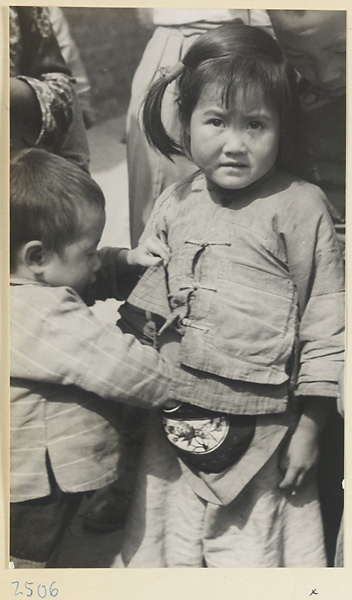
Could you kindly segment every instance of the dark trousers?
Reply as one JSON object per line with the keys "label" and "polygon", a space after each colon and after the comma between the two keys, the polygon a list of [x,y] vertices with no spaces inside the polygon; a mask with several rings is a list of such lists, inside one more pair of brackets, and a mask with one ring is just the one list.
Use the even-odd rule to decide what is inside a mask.
{"label": "dark trousers", "polygon": [[51,492],[49,496],[22,502],[10,503],[10,556],[16,558],[41,563],[46,563],[57,548],[66,530],[78,508],[83,497],[83,493],[64,493],[58,486],[49,465],[48,464],[51,488]]}

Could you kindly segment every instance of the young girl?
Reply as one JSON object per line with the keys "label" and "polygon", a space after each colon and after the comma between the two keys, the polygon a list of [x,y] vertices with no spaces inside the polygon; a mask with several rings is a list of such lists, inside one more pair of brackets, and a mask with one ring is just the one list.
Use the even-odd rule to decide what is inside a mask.
{"label": "young girl", "polygon": [[[319,433],[337,393],[337,383],[343,360],[343,268],[334,232],[321,190],[281,170],[292,144],[295,110],[293,75],[275,41],[261,30],[232,22],[199,37],[180,63],[151,87],[144,106],[145,132],[151,144],[166,156],[187,152],[200,171],[167,189],[158,200],[143,237],[155,233],[167,244],[172,254],[168,265],[147,269],[122,311],[124,323],[145,338],[151,330],[162,352],[181,366],[178,386],[167,410],[153,412],[122,552],[114,566],[145,567],[326,567],[320,512],[315,483]],[[171,138],[162,125],[162,97],[169,83],[178,77],[178,104],[184,139],[179,143]]]}

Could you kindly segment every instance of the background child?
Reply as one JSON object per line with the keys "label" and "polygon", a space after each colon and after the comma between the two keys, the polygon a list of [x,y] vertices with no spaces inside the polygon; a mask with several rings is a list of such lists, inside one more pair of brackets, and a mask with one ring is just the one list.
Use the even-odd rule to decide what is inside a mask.
{"label": "background child", "polygon": [[[152,317],[159,334],[161,352],[173,358],[180,367],[173,411],[153,412],[122,553],[114,565],[138,567],[266,567],[318,567],[326,565],[321,519],[314,474],[318,459],[318,436],[337,392],[337,383],[343,361],[343,267],[335,234],[321,190],[280,170],[288,161],[295,121],[293,74],[276,42],[260,29],[230,23],[200,37],[178,64],[150,88],[144,108],[145,130],[150,143],[167,157],[186,152],[201,170],[165,191],[157,202],[144,235],[156,234],[167,243],[172,256],[166,270],[161,266],[149,269],[136,287],[121,314],[136,327],[144,312]],[[178,77],[178,107],[183,130],[182,146],[166,133],[161,116],[162,99],[168,84]],[[289,389],[289,379],[298,370],[293,399]]]}
{"label": "background child", "polygon": [[[342,10],[331,11],[323,10],[268,10],[275,32],[276,38],[290,62],[300,74],[299,89],[300,97],[302,132],[295,154],[295,173],[306,180],[319,186],[324,192],[329,202],[329,211],[335,226],[336,233],[343,250],[345,246],[345,194],[346,158],[346,12]],[[336,539],[343,507],[343,491],[341,482],[344,477],[344,425],[341,415],[335,411],[326,426],[321,441],[322,448],[318,479],[321,490],[322,509],[329,563],[333,565]]]}
{"label": "background child", "polygon": [[89,149],[81,110],[75,90],[71,72],[62,55],[51,25],[48,7],[19,6],[9,8],[10,78],[10,106],[11,110],[10,135],[10,150],[13,157],[23,149],[38,145],[73,161],[88,172],[89,166]]}
{"label": "background child", "polygon": [[81,298],[124,297],[130,284],[126,273],[140,264],[146,266],[168,256],[167,251],[157,239],[151,239],[134,250],[106,248],[98,252],[97,248],[105,223],[104,198],[100,188],[82,169],[71,162],[43,150],[33,149],[20,154],[11,164],[10,200],[11,220],[11,553],[16,567],[44,567],[58,543],[84,492],[102,487],[117,478],[121,438],[118,428],[121,415],[113,401],[122,401],[144,407],[162,404],[170,394],[171,366],[151,348],[144,348],[131,335],[124,335],[114,326],[103,326]]}

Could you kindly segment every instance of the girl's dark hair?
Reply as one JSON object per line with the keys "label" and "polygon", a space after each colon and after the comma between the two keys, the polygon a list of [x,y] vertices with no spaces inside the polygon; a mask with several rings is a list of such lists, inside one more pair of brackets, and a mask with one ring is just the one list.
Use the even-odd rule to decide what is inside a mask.
{"label": "girl's dark hair", "polygon": [[22,245],[33,240],[40,240],[47,250],[59,253],[65,245],[73,242],[79,237],[84,219],[84,214],[88,207],[95,207],[104,212],[105,200],[102,191],[92,178],[78,166],[72,162],[42,149],[33,149],[22,151],[10,164],[10,261],[11,271],[15,266],[17,252]]}
{"label": "girl's dark hair", "polygon": [[209,84],[217,84],[222,100],[227,107],[238,90],[255,89],[280,117],[280,143],[278,159],[281,165],[286,166],[290,164],[290,153],[293,143],[293,133],[296,128],[297,99],[295,89],[295,74],[275,40],[267,33],[260,28],[248,26],[238,22],[229,22],[200,36],[190,48],[182,60],[185,67],[178,81],[177,100],[178,112],[183,131],[180,141],[173,139],[166,130],[162,122],[161,111],[163,96],[170,79],[166,77],[162,77],[152,84],[147,93],[143,108],[143,121],[145,133],[150,144],[170,159],[174,155],[190,155],[190,141],[187,133],[191,117],[205,86]]}

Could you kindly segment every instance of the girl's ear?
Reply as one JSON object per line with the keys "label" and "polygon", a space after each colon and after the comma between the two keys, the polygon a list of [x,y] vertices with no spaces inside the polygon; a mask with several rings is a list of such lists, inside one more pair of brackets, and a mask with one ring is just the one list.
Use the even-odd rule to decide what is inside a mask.
{"label": "girl's ear", "polygon": [[33,240],[25,244],[22,249],[22,257],[23,263],[28,268],[36,275],[41,275],[45,266],[48,257],[48,253],[45,249],[41,241]]}

